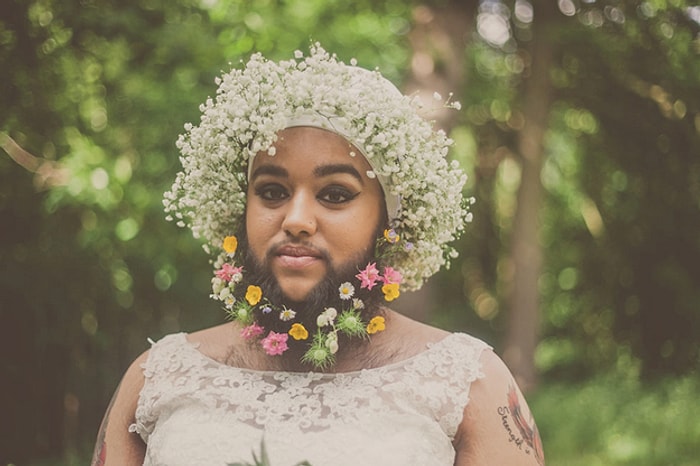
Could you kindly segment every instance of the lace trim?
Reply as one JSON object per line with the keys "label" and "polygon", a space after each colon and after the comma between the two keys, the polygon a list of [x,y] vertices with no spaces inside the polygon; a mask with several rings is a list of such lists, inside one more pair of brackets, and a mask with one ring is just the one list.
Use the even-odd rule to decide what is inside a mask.
{"label": "lace trim", "polygon": [[426,350],[408,359],[380,367],[352,372],[336,373],[259,371],[228,366],[207,357],[197,349],[197,345],[188,341],[184,332],[166,336],[152,346],[147,360],[143,365],[145,384],[140,394],[136,411],[136,422],[129,427],[129,432],[138,432],[146,443],[160,416],[167,415],[182,407],[197,404],[213,411],[223,410],[237,421],[271,430],[277,427],[284,430],[319,431],[337,423],[383,413],[403,413],[408,411],[433,419],[450,439],[454,437],[468,402],[471,383],[482,377],[480,355],[489,345],[466,334],[454,333],[435,343],[429,344]]}

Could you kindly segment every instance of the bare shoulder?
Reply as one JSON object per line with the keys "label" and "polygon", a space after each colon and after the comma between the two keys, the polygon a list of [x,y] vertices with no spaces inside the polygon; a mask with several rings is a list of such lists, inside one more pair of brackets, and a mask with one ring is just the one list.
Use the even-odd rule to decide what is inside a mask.
{"label": "bare shoulder", "polygon": [[187,339],[203,355],[220,363],[236,367],[260,370],[268,368],[269,361],[261,357],[261,353],[256,353],[251,346],[241,335],[241,326],[235,322],[228,322],[223,324],[194,332],[187,335]]}
{"label": "bare shoulder", "polygon": [[132,465],[142,464],[145,451],[145,445],[138,434],[129,432],[129,426],[135,422],[135,415],[139,397],[144,384],[143,365],[147,359],[150,352],[146,351],[136,358],[126,371],[111,400],[104,415],[98,434],[91,465],[95,466],[112,465]]}
{"label": "bare shoulder", "polygon": [[544,453],[537,426],[526,401],[511,373],[502,360],[492,350],[485,350],[481,356],[483,377],[472,384],[469,403],[465,409],[464,416],[455,441],[457,453],[456,465],[514,464],[540,466],[544,465]]}
{"label": "bare shoulder", "polygon": [[450,335],[450,332],[415,320],[394,311],[389,310],[386,314],[388,334],[397,335],[402,340],[406,340],[414,343],[435,343]]}

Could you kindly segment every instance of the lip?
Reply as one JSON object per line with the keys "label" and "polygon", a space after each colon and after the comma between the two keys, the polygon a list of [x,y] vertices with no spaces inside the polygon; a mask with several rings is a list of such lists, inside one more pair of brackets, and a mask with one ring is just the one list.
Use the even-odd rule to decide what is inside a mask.
{"label": "lip", "polygon": [[284,268],[293,269],[302,269],[321,261],[323,257],[321,253],[316,249],[304,246],[290,245],[284,245],[275,250],[274,256],[276,262]]}

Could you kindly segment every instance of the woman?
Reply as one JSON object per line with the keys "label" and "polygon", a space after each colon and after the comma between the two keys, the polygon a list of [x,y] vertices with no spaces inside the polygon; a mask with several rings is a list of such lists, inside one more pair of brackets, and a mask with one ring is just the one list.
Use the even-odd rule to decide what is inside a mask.
{"label": "woman", "polygon": [[539,437],[526,403],[507,368],[485,343],[466,334],[451,333],[412,320],[391,310],[389,303],[403,291],[417,289],[455,254],[449,245],[471,216],[460,192],[466,177],[445,159],[450,140],[423,120],[417,100],[404,96],[378,73],[344,64],[315,44],[309,56],[276,63],[255,54],[242,70],[234,70],[220,78],[217,98],[206,101],[199,126],[188,125],[178,142],[183,168],[164,200],[169,217],[204,239],[215,258],[211,297],[221,302],[231,322],[194,333],[168,335],[155,344],[129,367],[102,424],[93,464],[202,465],[246,464],[264,455],[271,465],[430,465],[545,464]]}

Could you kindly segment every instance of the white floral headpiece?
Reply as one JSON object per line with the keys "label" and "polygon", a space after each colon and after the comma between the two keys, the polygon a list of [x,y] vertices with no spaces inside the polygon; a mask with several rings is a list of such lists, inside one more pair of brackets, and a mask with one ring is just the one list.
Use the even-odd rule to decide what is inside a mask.
{"label": "white floral headpiece", "polygon": [[[170,190],[164,194],[164,204],[169,220],[176,220],[178,225],[191,227],[195,237],[201,237],[220,254],[222,238],[237,231],[245,209],[248,168],[254,157],[263,152],[274,157],[277,132],[291,126],[309,125],[322,127],[337,132],[360,150],[372,167],[369,177],[377,176],[384,190],[390,227],[399,234],[406,247],[391,255],[391,265],[403,275],[403,285],[406,290],[416,290],[457,253],[448,243],[457,238],[470,218],[469,205],[474,201],[465,202],[461,193],[466,177],[455,160],[449,163],[446,158],[451,141],[442,130],[434,130],[431,123],[421,116],[422,105],[417,96],[404,96],[377,71],[368,71],[356,66],[355,59],[348,66],[315,43],[306,58],[299,50],[291,61],[270,62],[260,54],[254,54],[242,69],[234,69],[217,79],[218,91],[215,99],[209,98],[200,108],[202,113],[200,125],[185,124],[185,132],[177,141],[183,167]],[[443,105],[459,109],[459,104],[448,100]]]}

